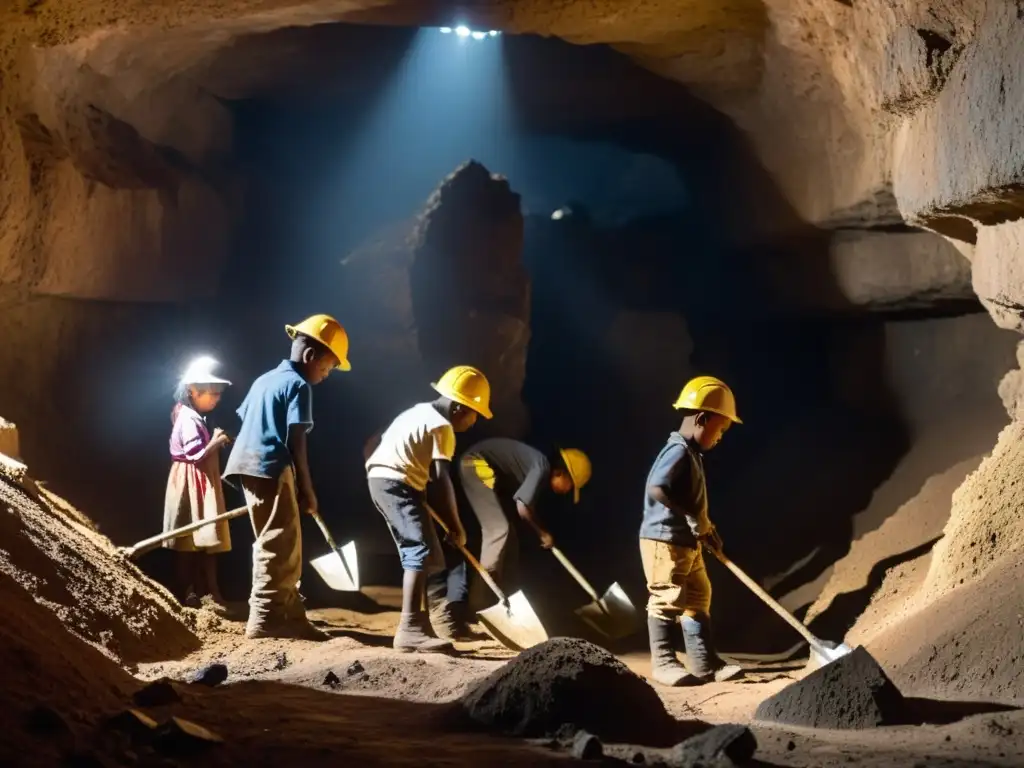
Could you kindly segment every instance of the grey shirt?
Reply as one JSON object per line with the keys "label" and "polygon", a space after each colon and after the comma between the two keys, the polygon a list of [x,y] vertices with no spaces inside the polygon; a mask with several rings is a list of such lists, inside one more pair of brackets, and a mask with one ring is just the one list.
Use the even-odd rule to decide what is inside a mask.
{"label": "grey shirt", "polygon": [[[684,546],[695,546],[697,536],[707,532],[710,528],[706,487],[702,458],[698,448],[684,439],[678,432],[672,432],[657,457],[648,475],[644,491],[644,505],[643,518],[639,537]],[[662,487],[669,499],[684,510],[686,514],[678,514],[651,497],[648,490],[652,487]]]}

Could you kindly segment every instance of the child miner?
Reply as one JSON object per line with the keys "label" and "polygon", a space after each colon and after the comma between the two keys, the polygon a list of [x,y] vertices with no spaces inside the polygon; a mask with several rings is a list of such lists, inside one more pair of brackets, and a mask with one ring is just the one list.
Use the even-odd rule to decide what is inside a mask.
{"label": "child miner", "polygon": [[436,483],[437,512],[454,543],[465,546],[466,534],[459,517],[450,472],[450,463],[455,452],[456,434],[471,428],[479,415],[490,420],[490,385],[484,374],[471,366],[458,366],[447,371],[433,387],[440,396],[432,402],[418,404],[400,414],[386,429],[366,462],[369,491],[374,504],[385,519],[397,547],[404,572],[401,620],[392,645],[401,652],[444,652],[451,649],[451,643],[438,638],[424,609],[427,577],[445,569],[444,557],[427,503],[426,493],[428,482]]}
{"label": "child miner", "polygon": [[[217,406],[223,391],[231,382],[212,374],[217,362],[209,357],[200,357],[192,362],[181,377],[175,394],[176,404],[171,412],[172,428],[169,444],[172,463],[165,496],[164,533],[210,518],[226,512],[220,474],[220,450],[230,442],[223,430],[215,429],[211,435],[205,416]],[[176,595],[182,603],[198,608],[201,598],[208,596],[217,606],[224,607],[224,600],[219,588],[214,554],[226,552],[232,548],[227,520],[198,529],[189,535],[166,541],[164,546],[175,551]]]}
{"label": "child miner", "polygon": [[242,423],[225,470],[225,477],[238,476],[243,489],[255,537],[253,548],[253,575],[246,637],[253,638],[276,637],[323,641],[330,637],[309,624],[298,590],[302,567],[300,510],[313,514],[319,510],[307,462],[307,435],[313,426],[311,385],[321,383],[334,369],[349,371],[347,333],[334,318],[320,313],[285,329],[292,341],[290,358],[255,380],[238,411]]}
{"label": "child miner", "polygon": [[[650,596],[647,607],[653,681],[666,686],[698,685],[711,680],[726,681],[742,675],[740,667],[723,663],[713,648],[710,613],[711,587],[705,568],[701,547],[710,546],[721,549],[721,540],[708,517],[708,504],[702,455],[716,445],[732,423],[742,423],[737,415],[734,395],[727,385],[712,376],[699,376],[686,384],[673,407],[685,415],[678,431],[672,433],[654,463],[647,480],[640,540],[641,558]],[[690,673],[678,660],[676,653],[681,630]]]}

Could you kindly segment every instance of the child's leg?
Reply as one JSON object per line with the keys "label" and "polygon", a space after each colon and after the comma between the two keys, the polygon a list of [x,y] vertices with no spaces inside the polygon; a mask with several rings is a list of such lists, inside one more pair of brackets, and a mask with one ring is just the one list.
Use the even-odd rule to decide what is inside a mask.
{"label": "child's leg", "polygon": [[199,553],[199,558],[201,562],[202,578],[204,586],[203,593],[211,596],[214,602],[223,604],[225,601],[219,587],[218,570],[218,560],[216,555],[208,552]]}
{"label": "child's leg", "polygon": [[700,678],[708,679],[713,676],[718,681],[734,679],[742,675],[742,668],[736,665],[727,665],[715,652],[710,611],[712,589],[706,570],[701,551],[697,549],[697,554],[685,578],[686,592],[685,606],[681,623],[688,664],[691,673]]}
{"label": "child's leg", "polygon": [[685,597],[685,582],[681,571],[687,567],[685,549],[665,542],[641,539],[640,544],[642,563],[649,594],[647,607],[651,662],[651,676],[654,681],[665,686],[684,686],[697,682],[679,661],[675,651],[681,644],[681,631],[678,619],[684,609]]}
{"label": "child's leg", "polygon": [[195,553],[188,551],[174,551],[175,583],[175,596],[183,605],[196,590],[195,575]]}
{"label": "child's leg", "polygon": [[397,650],[435,652],[448,650],[451,644],[435,636],[424,608],[428,572],[432,573],[445,568],[439,541],[422,494],[400,482],[375,478],[369,478],[368,483],[372,500],[385,519],[398,550],[403,569],[403,592],[401,621],[393,645]]}

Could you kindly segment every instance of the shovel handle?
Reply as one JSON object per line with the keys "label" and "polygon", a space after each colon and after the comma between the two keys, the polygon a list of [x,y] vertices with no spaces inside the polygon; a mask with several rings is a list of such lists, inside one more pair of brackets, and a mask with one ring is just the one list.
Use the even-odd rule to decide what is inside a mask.
{"label": "shovel handle", "polygon": [[810,632],[805,625],[800,622],[755,581],[745,573],[723,553],[711,546],[704,544],[706,548],[742,582],[775,612],[803,637],[812,647],[821,652],[824,647],[819,639]]}
{"label": "shovel handle", "polygon": [[139,542],[122,550],[126,557],[133,559],[137,556],[152,549],[166,541],[179,538],[209,525],[242,516],[248,512],[248,508],[244,506],[226,512],[214,517],[195,522],[174,530],[162,533]]}
{"label": "shovel handle", "polygon": [[313,512],[312,516],[319,528],[329,546],[332,551],[337,551],[338,549],[330,532],[322,518],[318,512]]}
{"label": "shovel handle", "polygon": [[592,586],[568,559],[560,549],[556,547],[552,547],[550,551],[558,559],[561,564],[577,582],[582,588],[595,602],[600,603],[600,598]]}
{"label": "shovel handle", "polygon": [[[501,603],[507,605],[508,601],[504,593],[486,570],[465,546],[457,543],[449,538],[453,546],[457,548],[465,559],[469,563],[485,582],[498,598]],[[434,520],[450,538],[450,530],[440,517],[431,507],[427,506],[428,511]]]}

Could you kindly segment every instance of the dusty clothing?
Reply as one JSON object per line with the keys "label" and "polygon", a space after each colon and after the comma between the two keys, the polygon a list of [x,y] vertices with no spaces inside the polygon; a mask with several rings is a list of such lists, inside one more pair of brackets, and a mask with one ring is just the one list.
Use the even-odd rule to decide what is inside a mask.
{"label": "dusty clothing", "polygon": [[663,619],[677,619],[684,611],[695,614],[710,615],[711,585],[705,568],[701,545],[691,546],[682,546],[649,539],[640,538],[640,548],[643,568],[649,594],[647,611],[650,616]]}
{"label": "dusty clothing", "polygon": [[[708,513],[708,503],[703,461],[698,447],[684,438],[677,432],[673,432],[657,457],[649,473],[645,486],[643,516],[640,532],[640,538],[692,547],[696,545],[696,537],[708,533],[711,529]],[[651,487],[662,487],[670,500],[686,512],[682,515],[670,509],[650,496],[649,491]]]}
{"label": "dusty clothing", "polygon": [[462,460],[464,465],[469,464],[482,482],[499,496],[521,502],[526,506],[535,509],[545,492],[550,488],[551,466],[544,454],[527,444],[508,438],[490,438],[478,442],[467,450]]}
{"label": "dusty clothing", "polygon": [[469,505],[478,521],[482,531],[480,562],[482,566],[500,585],[511,588],[516,582],[518,571],[518,535],[514,521],[518,516],[512,496],[502,497],[482,479],[480,469],[472,456],[466,455],[460,463],[459,470],[461,485]]}
{"label": "dusty clothing", "polygon": [[428,483],[431,464],[436,460],[450,461],[455,451],[456,443],[455,432],[450,422],[430,403],[420,403],[398,415],[382,434],[380,442],[365,463],[368,478],[395,481],[406,485],[417,491],[424,491]]}
{"label": "dusty clothing", "polygon": [[[172,463],[165,495],[163,530],[167,532],[206,519],[212,518],[226,511],[220,475],[219,451],[205,452],[211,438],[203,417],[193,409],[183,405],[178,407],[169,443]],[[231,549],[230,529],[226,520],[197,530],[192,534],[165,542],[166,548],[184,552],[199,551],[210,553],[226,552]]]}
{"label": "dusty clothing", "polygon": [[305,426],[307,434],[313,428],[312,409],[312,388],[299,372],[297,364],[285,359],[275,369],[260,376],[253,383],[237,413],[242,422],[224,470],[224,477],[243,476],[277,479],[285,469],[292,466],[293,460],[288,444],[289,431],[295,425]]}
{"label": "dusty clothing", "polygon": [[430,574],[445,570],[444,556],[434,522],[428,510],[424,491],[415,489],[408,485],[394,480],[369,477],[368,482],[371,498],[375,506],[385,519],[400,556],[403,569],[413,571],[425,571]]}
{"label": "dusty clothing", "polygon": [[255,538],[253,546],[253,566],[249,624],[250,629],[269,619],[286,619],[298,613],[304,615],[298,591],[302,568],[302,543],[299,507],[295,487],[294,472],[289,465],[277,480],[244,475],[240,478],[249,512]]}

